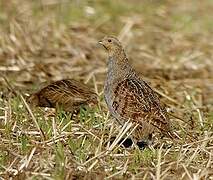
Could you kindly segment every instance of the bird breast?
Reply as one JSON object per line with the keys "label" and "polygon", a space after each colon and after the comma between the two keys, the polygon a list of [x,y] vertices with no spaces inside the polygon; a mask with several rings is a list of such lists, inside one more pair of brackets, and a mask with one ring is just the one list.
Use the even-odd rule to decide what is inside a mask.
{"label": "bird breast", "polygon": [[114,63],[113,64],[113,59],[111,58],[109,58],[108,61],[107,67],[108,65],[107,77],[105,81],[104,88],[104,97],[110,111],[112,111],[112,105],[114,97],[113,85],[114,83],[115,78],[115,74],[113,65]]}
{"label": "bird breast", "polygon": [[119,71],[119,69],[116,64],[112,57],[108,59],[108,68],[107,77],[105,81],[104,88],[104,95],[105,101],[107,105],[109,110],[115,118],[121,118],[120,115],[115,112],[113,107],[112,105],[114,101],[116,95],[115,94],[115,89],[119,81],[121,81],[123,78],[123,73],[122,75]]}

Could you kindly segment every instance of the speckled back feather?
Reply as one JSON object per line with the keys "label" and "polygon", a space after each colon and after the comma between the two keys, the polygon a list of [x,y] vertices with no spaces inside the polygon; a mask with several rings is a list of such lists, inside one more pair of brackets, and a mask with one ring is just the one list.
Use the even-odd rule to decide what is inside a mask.
{"label": "speckled back feather", "polygon": [[34,94],[33,94],[28,98],[28,102],[34,105],[35,106],[46,107],[50,107],[55,108],[56,106],[60,106],[66,111],[72,111],[77,109],[82,105],[86,105],[91,103],[96,104],[97,102],[97,94],[93,91],[86,85],[78,81],[71,79],[67,79],[63,80],[57,81],[43,88],[39,91]]}

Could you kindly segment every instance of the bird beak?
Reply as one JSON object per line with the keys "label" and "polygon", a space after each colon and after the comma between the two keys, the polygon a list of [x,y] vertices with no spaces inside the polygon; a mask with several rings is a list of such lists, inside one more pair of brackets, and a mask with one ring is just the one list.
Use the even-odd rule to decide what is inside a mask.
{"label": "bird beak", "polygon": [[102,45],[103,45],[103,42],[101,41],[97,42]]}
{"label": "bird beak", "polygon": [[104,45],[103,41],[99,41],[98,44],[101,44],[107,51],[107,47]]}
{"label": "bird beak", "polygon": [[98,41],[98,44],[100,44],[106,49],[107,49],[103,42],[104,41]]}

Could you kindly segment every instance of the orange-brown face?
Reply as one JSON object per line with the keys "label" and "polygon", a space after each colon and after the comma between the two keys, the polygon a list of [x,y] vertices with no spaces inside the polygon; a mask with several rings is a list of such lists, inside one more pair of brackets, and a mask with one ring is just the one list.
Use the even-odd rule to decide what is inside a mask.
{"label": "orange-brown face", "polygon": [[99,44],[103,45],[108,52],[112,52],[117,50],[121,48],[122,48],[122,46],[119,40],[116,38],[112,36],[108,36],[104,37],[100,42],[99,40]]}

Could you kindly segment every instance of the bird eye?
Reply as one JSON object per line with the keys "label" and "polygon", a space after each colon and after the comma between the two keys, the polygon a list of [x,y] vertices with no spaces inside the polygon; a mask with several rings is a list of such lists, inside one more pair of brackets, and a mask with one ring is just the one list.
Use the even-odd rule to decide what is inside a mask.
{"label": "bird eye", "polygon": [[111,39],[108,39],[108,42],[111,42]]}

